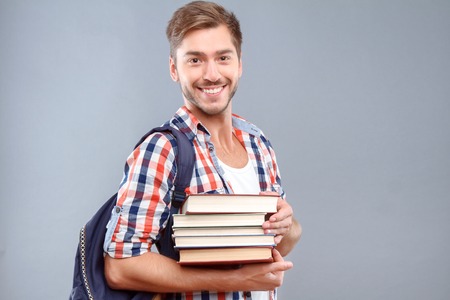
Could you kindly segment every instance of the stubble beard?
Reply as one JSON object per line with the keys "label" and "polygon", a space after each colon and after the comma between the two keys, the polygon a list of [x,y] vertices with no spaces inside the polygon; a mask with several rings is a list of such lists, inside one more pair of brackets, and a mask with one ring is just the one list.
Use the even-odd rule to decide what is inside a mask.
{"label": "stubble beard", "polygon": [[[209,108],[201,104],[201,102],[196,99],[196,98],[189,90],[186,86],[181,86],[182,93],[185,99],[205,114],[209,116],[212,116],[221,114],[225,111],[226,111],[230,104],[232,99],[234,96],[237,90],[238,85],[237,82],[230,94],[227,103],[223,106],[225,107],[219,107]],[[230,86],[230,82],[228,82],[226,86]]]}

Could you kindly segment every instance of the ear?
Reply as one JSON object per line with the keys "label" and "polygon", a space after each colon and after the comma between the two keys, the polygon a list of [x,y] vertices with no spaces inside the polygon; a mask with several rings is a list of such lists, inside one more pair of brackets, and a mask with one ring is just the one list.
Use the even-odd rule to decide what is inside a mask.
{"label": "ear", "polygon": [[241,78],[243,70],[242,69],[242,51],[239,58],[239,78]]}
{"label": "ear", "polygon": [[170,55],[169,62],[170,75],[173,81],[178,82],[179,79],[175,63],[174,59]]}

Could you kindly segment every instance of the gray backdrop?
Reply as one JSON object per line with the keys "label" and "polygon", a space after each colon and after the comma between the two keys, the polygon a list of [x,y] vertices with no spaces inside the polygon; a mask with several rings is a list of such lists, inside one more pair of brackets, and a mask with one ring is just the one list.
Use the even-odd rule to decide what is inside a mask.
{"label": "gray backdrop", "polygon": [[[288,258],[295,263],[294,269],[286,273],[284,286],[280,291],[280,299],[450,299],[449,219],[450,207],[450,1],[427,0],[335,1],[231,1],[220,1],[239,16],[244,34],[243,57],[244,73],[233,109],[263,128],[277,151],[288,198],[304,228],[302,241]],[[0,299],[66,299],[70,291],[75,250],[80,227],[117,188],[126,157],[141,134],[169,118],[182,103],[178,85],[170,80],[168,69],[168,47],[164,34],[166,24],[173,11],[187,1],[68,1],[0,0],[1,200]]]}

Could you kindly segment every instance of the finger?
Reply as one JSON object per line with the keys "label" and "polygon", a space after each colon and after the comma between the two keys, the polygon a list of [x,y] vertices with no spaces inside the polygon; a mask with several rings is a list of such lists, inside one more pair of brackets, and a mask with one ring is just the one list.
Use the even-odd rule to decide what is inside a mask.
{"label": "finger", "polygon": [[265,225],[265,228],[275,229],[279,229],[288,228],[291,226],[292,222],[292,217],[289,217],[287,218],[273,222],[269,220],[268,222],[269,223]]}
{"label": "finger", "polygon": [[272,254],[274,261],[275,262],[284,261],[284,259],[281,255],[279,251],[277,249],[273,248],[272,250]]}
{"label": "finger", "polygon": [[265,225],[267,227],[275,227],[273,226],[269,226],[269,224],[276,224],[280,222],[288,223],[288,224],[292,221],[293,213],[291,210],[280,210],[280,211],[270,216]]}
{"label": "finger", "polygon": [[280,198],[280,199],[278,202],[278,211],[274,214],[270,216],[269,221],[274,222],[282,220],[290,217],[293,215],[293,211],[291,206],[284,200]]}
{"label": "finger", "polygon": [[285,271],[290,269],[293,267],[293,263],[290,261],[285,261],[279,252],[279,251],[274,248],[272,252],[274,263],[272,264],[275,269],[275,271]]}
{"label": "finger", "polygon": [[277,245],[281,243],[281,242],[284,237],[284,235],[276,235],[274,239],[275,244],[277,244]]}

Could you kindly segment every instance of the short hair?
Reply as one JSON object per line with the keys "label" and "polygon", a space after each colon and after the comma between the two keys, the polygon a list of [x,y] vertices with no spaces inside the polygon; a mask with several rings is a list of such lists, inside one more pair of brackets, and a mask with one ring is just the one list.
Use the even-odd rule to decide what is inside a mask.
{"label": "short hair", "polygon": [[188,31],[204,29],[215,28],[221,25],[225,25],[228,29],[232,37],[232,42],[236,49],[238,57],[240,58],[242,41],[242,35],[239,22],[235,15],[230,11],[226,10],[223,6],[212,2],[202,1],[193,1],[175,11],[167,26],[166,33],[170,46],[170,54],[173,59],[176,59],[176,51],[181,44]]}

